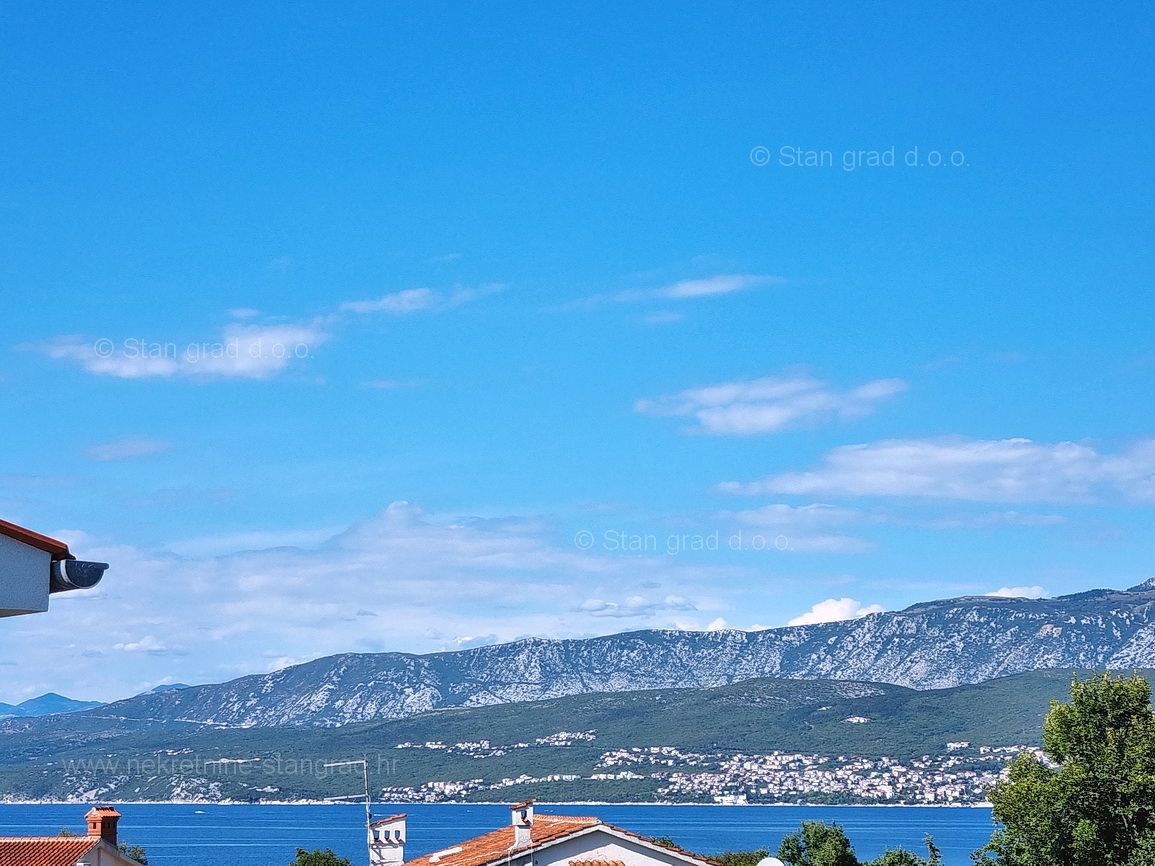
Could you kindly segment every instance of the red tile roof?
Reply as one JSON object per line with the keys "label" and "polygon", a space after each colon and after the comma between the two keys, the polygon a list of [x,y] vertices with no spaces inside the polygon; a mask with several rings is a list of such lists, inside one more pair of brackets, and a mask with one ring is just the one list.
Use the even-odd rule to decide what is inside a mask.
{"label": "red tile roof", "polygon": [[65,543],[37,533],[4,520],[0,519],[0,534],[51,554],[54,559],[74,559]]}
{"label": "red tile roof", "polygon": [[[535,815],[531,830],[531,844],[515,848],[515,827],[508,826],[448,848],[406,862],[405,866],[484,866],[539,846],[558,841],[567,836],[598,826],[611,833],[638,840],[650,846],[658,846],[655,840],[603,822],[595,817]],[[674,856],[688,859],[710,866],[717,866],[715,861],[682,849],[659,846]],[[624,866],[619,860],[571,860],[568,866]]]}
{"label": "red tile roof", "polygon": [[556,840],[601,823],[598,818],[536,815],[531,830],[531,844],[515,848],[515,828],[511,825],[464,842],[457,846],[408,861],[406,866],[483,866],[517,851],[524,850]]}
{"label": "red tile roof", "polygon": [[73,866],[79,858],[88,853],[100,840],[96,838],[86,837],[34,837],[0,838],[0,863],[4,866]]}
{"label": "red tile roof", "polygon": [[368,826],[373,827],[401,819],[406,818],[407,813],[401,813],[387,817],[375,820],[371,822]]}

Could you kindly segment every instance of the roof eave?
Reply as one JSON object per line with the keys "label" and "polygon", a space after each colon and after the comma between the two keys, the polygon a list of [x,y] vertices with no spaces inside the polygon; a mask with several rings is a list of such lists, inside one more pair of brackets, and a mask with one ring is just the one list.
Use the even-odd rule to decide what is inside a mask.
{"label": "roof eave", "polygon": [[54,560],[75,559],[69,550],[67,544],[5,520],[0,519],[0,534],[22,543],[50,554]]}
{"label": "roof eave", "polygon": [[484,866],[505,863],[511,858],[546,849],[581,836],[600,830],[623,839],[634,842],[661,853],[667,854],[694,866],[719,866],[716,862],[700,855],[678,850],[661,845],[648,838],[600,821],[596,823],[548,841],[509,849],[506,853],[477,865]]}

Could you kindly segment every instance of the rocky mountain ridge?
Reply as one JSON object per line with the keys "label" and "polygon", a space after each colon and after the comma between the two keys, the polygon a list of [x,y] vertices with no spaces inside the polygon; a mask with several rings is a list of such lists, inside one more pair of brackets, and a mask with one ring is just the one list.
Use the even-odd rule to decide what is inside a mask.
{"label": "rocky mountain ridge", "polygon": [[[1049,599],[965,597],[917,604],[902,611],[872,614],[856,620],[746,632],[733,630],[709,632],[649,630],[578,640],[523,639],[512,643],[424,655],[397,653],[335,655],[265,674],[247,676],[229,682],[136,696],[79,715],[141,721],[193,723],[223,726],[342,725],[354,722],[403,718],[435,709],[540,700],[579,694],[657,689],[715,687],[762,677],[868,681],[922,689],[945,688],[1037,669],[1066,668],[1123,670],[1155,666],[1155,578],[1129,590],[1097,590]],[[0,725],[10,730],[37,720],[8,720]]]}

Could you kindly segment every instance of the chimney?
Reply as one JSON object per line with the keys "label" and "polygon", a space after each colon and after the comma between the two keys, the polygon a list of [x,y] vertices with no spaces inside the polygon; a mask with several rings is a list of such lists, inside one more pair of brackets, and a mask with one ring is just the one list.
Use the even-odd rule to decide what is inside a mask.
{"label": "chimney", "polygon": [[398,866],[404,862],[404,848],[406,832],[406,814],[403,813],[375,821],[368,825],[369,866]]}
{"label": "chimney", "polygon": [[112,806],[98,806],[91,809],[85,816],[88,824],[88,838],[98,837],[113,847],[117,846],[117,823],[121,816]]}
{"label": "chimney", "polygon": [[515,838],[513,847],[518,848],[530,845],[532,840],[532,827],[534,816],[534,799],[530,799],[511,807],[512,819],[512,825],[515,831]]}

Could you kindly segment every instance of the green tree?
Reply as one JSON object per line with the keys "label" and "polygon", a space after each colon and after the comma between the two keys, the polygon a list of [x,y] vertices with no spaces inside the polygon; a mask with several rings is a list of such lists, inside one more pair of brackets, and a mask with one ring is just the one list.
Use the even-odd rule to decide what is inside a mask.
{"label": "green tree", "polygon": [[126,842],[120,841],[117,847],[120,852],[144,866],[148,866],[149,861],[145,850],[142,846],[130,845]]}
{"label": "green tree", "polygon": [[849,840],[840,826],[817,821],[803,821],[799,830],[783,839],[776,856],[789,866],[859,866],[859,861]]}
{"label": "green tree", "polygon": [[928,851],[927,857],[923,858],[904,848],[889,849],[879,857],[869,862],[866,866],[942,866],[941,853],[930,835],[923,837]]}
{"label": "green tree", "polygon": [[1044,724],[1043,745],[1047,763],[1030,753],[1021,753],[1011,765],[1009,778],[995,785],[989,792],[994,818],[1000,825],[988,844],[971,856],[977,866],[1155,866],[1155,716],[1152,712],[1150,684],[1137,675],[1128,680],[1101,673],[1087,680],[1072,682],[1070,703],[1053,702]]}
{"label": "green tree", "polygon": [[883,855],[869,862],[867,866],[925,866],[927,860],[903,848],[887,850]]}
{"label": "green tree", "polygon": [[763,859],[769,856],[769,849],[764,848],[751,851],[726,851],[720,854],[710,856],[709,859],[722,866],[756,866]]}
{"label": "green tree", "polygon": [[338,857],[330,848],[323,851],[318,849],[311,852],[297,847],[295,860],[291,862],[288,866],[353,866],[348,858]]}

